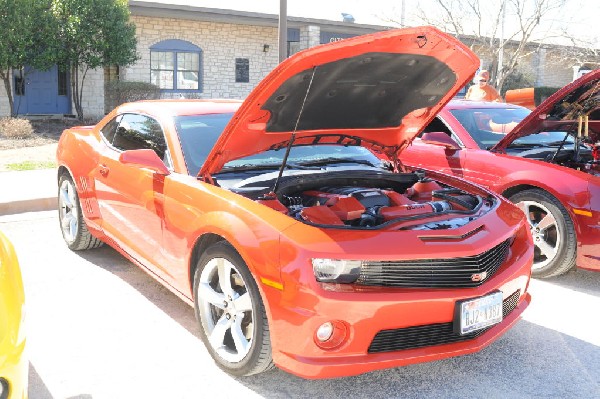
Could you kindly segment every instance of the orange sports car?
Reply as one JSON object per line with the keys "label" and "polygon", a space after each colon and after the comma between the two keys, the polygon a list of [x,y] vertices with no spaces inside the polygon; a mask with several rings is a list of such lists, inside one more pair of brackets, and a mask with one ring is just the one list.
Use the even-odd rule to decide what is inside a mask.
{"label": "orange sports car", "polygon": [[57,152],[60,227],[66,243],[73,250],[90,249],[107,242],[195,308],[202,339],[218,366],[235,375],[250,375],[277,367],[305,378],[330,378],[476,352],[510,329],[530,302],[528,289],[533,255],[532,237],[522,211],[500,196],[457,178],[431,172],[422,173],[405,170],[400,154],[454,94],[472,77],[479,64],[477,57],[457,40],[431,27],[421,27],[362,36],[310,49],[285,60],[260,83],[245,101],[143,101],[118,107],[95,126],[70,128],[63,133]]}

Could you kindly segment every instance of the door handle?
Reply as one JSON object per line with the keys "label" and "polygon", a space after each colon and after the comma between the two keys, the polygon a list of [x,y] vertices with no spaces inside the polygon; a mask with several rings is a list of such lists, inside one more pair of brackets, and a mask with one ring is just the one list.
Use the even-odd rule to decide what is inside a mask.
{"label": "door handle", "polygon": [[108,166],[104,164],[100,164],[99,169],[99,173],[104,177],[106,177],[109,173],[110,170]]}

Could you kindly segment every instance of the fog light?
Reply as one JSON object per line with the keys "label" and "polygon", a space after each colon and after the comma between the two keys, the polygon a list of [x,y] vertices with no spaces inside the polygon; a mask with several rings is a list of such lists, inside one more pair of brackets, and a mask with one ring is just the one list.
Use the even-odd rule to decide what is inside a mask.
{"label": "fog light", "polygon": [[349,326],[343,321],[336,320],[334,321],[325,322],[316,329],[314,336],[314,340],[317,346],[323,349],[334,349],[342,345],[347,339],[349,335]]}
{"label": "fog light", "polygon": [[332,334],[333,334],[334,330],[333,324],[331,322],[327,322],[323,324],[317,329],[316,335],[317,339],[322,342],[326,341],[331,338]]}

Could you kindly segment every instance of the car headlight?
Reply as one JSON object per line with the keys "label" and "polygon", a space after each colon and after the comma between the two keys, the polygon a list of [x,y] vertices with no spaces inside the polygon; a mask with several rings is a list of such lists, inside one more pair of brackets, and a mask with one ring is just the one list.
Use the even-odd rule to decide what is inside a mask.
{"label": "car headlight", "polygon": [[362,265],[362,261],[358,260],[343,260],[319,258],[313,258],[312,260],[313,270],[316,280],[320,282],[345,283],[354,283],[359,277]]}

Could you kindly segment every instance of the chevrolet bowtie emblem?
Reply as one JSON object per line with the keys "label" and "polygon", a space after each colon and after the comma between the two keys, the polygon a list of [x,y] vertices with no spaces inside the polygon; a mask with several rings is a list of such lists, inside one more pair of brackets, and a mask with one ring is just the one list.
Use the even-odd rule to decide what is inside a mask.
{"label": "chevrolet bowtie emblem", "polygon": [[479,282],[485,280],[487,276],[487,272],[483,272],[481,273],[472,274],[471,276],[471,280],[474,282]]}

